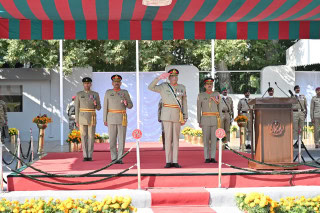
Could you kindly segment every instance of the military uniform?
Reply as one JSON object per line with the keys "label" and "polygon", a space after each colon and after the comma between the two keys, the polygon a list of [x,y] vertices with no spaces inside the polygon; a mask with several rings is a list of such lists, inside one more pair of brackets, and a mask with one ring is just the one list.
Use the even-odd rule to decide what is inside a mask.
{"label": "military uniform", "polygon": [[[160,93],[162,99],[163,105],[160,118],[164,126],[165,140],[166,163],[168,164],[172,163],[178,166],[178,156],[179,140],[181,124],[188,119],[188,115],[187,100],[186,90],[185,86],[181,84],[171,85],[172,88],[177,97],[176,99],[171,90],[169,83],[162,83],[158,86],[159,79],[157,78],[152,81],[148,88],[152,91]],[[173,72],[178,72],[177,70],[173,69],[169,71],[170,75]],[[177,102],[178,98],[182,108],[181,109]]]}
{"label": "military uniform", "polygon": [[69,128],[71,132],[73,129],[77,129],[75,119],[75,109],[74,100],[71,101],[73,102],[70,102],[67,106],[67,107],[66,111],[69,118]]}
{"label": "military uniform", "polygon": [[318,96],[314,96],[311,101],[310,108],[310,116],[313,121],[314,119],[314,141],[316,146],[320,146],[320,97]]}
{"label": "military uniform", "polygon": [[221,128],[225,129],[227,141],[230,142],[230,128],[231,122],[234,116],[233,105],[233,101],[231,97],[226,96],[222,96],[221,99],[222,114],[221,119]]}
{"label": "military uniform", "polygon": [[5,135],[3,127],[7,124],[8,119],[7,118],[7,107],[5,102],[1,100],[0,101],[0,124],[1,138],[1,142],[5,141],[4,140]]}
{"label": "military uniform", "polygon": [[305,119],[307,114],[306,109],[307,111],[307,101],[305,96],[303,95],[295,95],[295,97],[298,101],[298,103],[292,105],[293,113],[293,134],[295,142],[297,140],[298,140],[300,130],[302,134],[302,132],[303,128]]}
{"label": "military uniform", "polygon": [[[77,93],[75,101],[75,117],[76,123],[78,123],[80,127],[81,139],[84,159],[92,159],[92,155],[94,146],[95,135],[96,125],[96,110],[100,110],[101,108],[100,100],[99,95],[97,92],[91,90],[89,91],[81,91]],[[82,82],[92,82],[89,80],[84,80],[89,78],[84,78]],[[94,99],[96,102],[96,107],[94,104]]]}
{"label": "military uniform", "polygon": [[248,119],[248,121],[246,129],[246,135],[247,133],[246,141],[246,145],[251,145],[252,135],[252,123],[250,109],[252,109],[252,105],[251,107],[248,103],[252,100],[249,98],[243,98],[239,100],[237,110],[238,108],[239,115],[243,115],[247,117]]}
{"label": "military uniform", "polygon": [[[110,140],[110,144],[111,160],[113,161],[121,158],[124,152],[126,136],[127,126],[127,119],[126,108],[131,109],[133,106],[130,96],[127,90],[120,89],[119,91],[115,91],[114,89],[110,89],[106,91],[104,98],[103,115],[103,119],[106,123],[107,121]],[[117,75],[112,76],[112,80],[119,79],[122,77]],[[124,103],[125,99],[127,103],[126,107]],[[118,152],[117,149],[117,138],[118,140]]]}
{"label": "military uniform", "polygon": [[[202,128],[203,135],[204,149],[204,157],[207,163],[211,157],[211,162],[216,156],[216,143],[217,139],[215,133],[216,129],[220,127],[220,115],[222,114],[221,101],[220,93],[215,91],[211,93],[203,92],[198,95],[197,104],[197,120],[199,124]],[[211,140],[211,147],[210,145]]]}

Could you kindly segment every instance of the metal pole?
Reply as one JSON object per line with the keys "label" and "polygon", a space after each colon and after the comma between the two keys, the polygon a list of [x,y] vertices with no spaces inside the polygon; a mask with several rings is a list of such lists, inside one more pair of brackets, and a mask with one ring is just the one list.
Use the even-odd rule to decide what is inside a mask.
{"label": "metal pole", "polygon": [[0,129],[0,144],[1,142],[0,151],[0,157],[1,161],[0,165],[1,163],[0,168],[0,178],[1,176],[0,181],[0,186],[1,188],[0,189],[2,193],[3,189],[3,172],[2,157],[3,159],[2,153],[3,145],[1,139],[1,137],[2,133]]}
{"label": "metal pole", "polygon": [[301,163],[302,162],[301,153],[302,149],[301,151],[301,143],[302,137],[299,132],[298,137],[298,162]]}
{"label": "metal pole", "polygon": [[211,75],[213,79],[215,76],[215,61],[214,63],[215,55],[215,50],[214,52],[215,45],[215,41],[213,38],[211,41],[211,64],[212,66],[211,71]]}
{"label": "metal pole", "polygon": [[221,184],[222,168],[222,139],[219,139],[219,160],[218,164],[219,163],[218,178],[219,180],[218,187],[221,188]]}
{"label": "metal pole", "polygon": [[[17,155],[21,160],[21,149],[20,148],[21,146],[20,135],[18,130],[17,146]],[[17,163],[17,168],[20,169],[21,165],[21,161],[18,159],[17,158],[18,163],[17,161],[18,165]]]}
{"label": "metal pole", "polygon": [[59,43],[60,55],[60,141],[62,147],[63,145],[63,42],[61,39]]}
{"label": "metal pole", "polygon": [[[136,83],[137,101],[137,129],[140,129],[140,87],[139,68],[139,42],[140,41],[136,40]],[[141,179],[140,160],[140,140],[138,139],[136,143],[137,147],[136,146],[137,162],[138,181],[138,188],[140,191],[141,187]]]}
{"label": "metal pole", "polygon": [[31,145],[31,162],[33,162],[34,158],[34,146],[33,141],[32,128],[30,128],[30,132],[31,136],[30,137],[31,143],[30,147]]}

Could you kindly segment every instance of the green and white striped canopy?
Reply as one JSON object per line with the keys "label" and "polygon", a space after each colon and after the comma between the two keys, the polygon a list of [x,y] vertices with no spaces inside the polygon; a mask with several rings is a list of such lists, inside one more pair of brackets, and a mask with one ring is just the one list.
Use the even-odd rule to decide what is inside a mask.
{"label": "green and white striped canopy", "polygon": [[55,39],[132,40],[161,40],[184,39],[314,39],[320,38],[320,0],[173,0],[171,5],[162,7],[144,6],[141,0],[0,0],[0,38],[46,40]]}

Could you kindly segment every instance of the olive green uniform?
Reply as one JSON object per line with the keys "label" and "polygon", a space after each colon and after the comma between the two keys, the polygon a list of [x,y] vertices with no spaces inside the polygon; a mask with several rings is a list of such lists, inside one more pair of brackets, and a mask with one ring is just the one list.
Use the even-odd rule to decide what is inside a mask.
{"label": "olive green uniform", "polygon": [[[112,89],[106,91],[104,98],[103,115],[103,119],[105,123],[107,121],[110,140],[110,144],[111,160],[115,160],[120,159],[123,154],[125,145],[127,126],[127,119],[126,108],[130,109],[134,106],[127,90],[120,89],[122,90],[116,91]],[[127,101],[127,106],[123,103],[123,99]],[[118,152],[117,149],[117,139],[118,141]]]}
{"label": "olive green uniform", "polygon": [[249,98],[243,98],[239,100],[237,110],[238,108],[239,115],[243,115],[247,117],[248,119],[248,121],[246,129],[246,145],[251,145],[252,135],[252,123],[250,109],[252,109],[252,104],[251,107],[248,103],[252,100]]}
{"label": "olive green uniform", "polygon": [[230,142],[230,128],[231,122],[234,116],[233,105],[233,101],[231,97],[225,96],[221,96],[221,105],[222,109],[221,124],[221,128],[223,128],[225,130],[226,134],[227,142]]}
{"label": "olive green uniform", "polygon": [[292,105],[293,113],[293,132],[294,140],[298,140],[299,135],[299,131],[302,133],[303,128],[305,119],[307,114],[306,109],[307,111],[307,101],[305,96],[303,95],[295,95],[295,97],[298,101],[298,103]]}
{"label": "olive green uniform", "polygon": [[314,140],[316,145],[320,145],[320,97],[316,96],[314,96],[311,101],[310,110],[310,116],[313,121],[314,119]]}
{"label": "olive green uniform", "polygon": [[[96,114],[95,110],[100,110],[101,108],[100,100],[99,95],[98,93],[90,90],[91,91],[81,91],[77,93],[75,101],[75,119],[76,123],[78,123],[80,127],[81,138],[83,153],[83,157],[86,158],[92,158],[92,152],[93,154],[95,136],[96,122]],[[95,106],[94,104],[94,100],[96,100],[97,105]]]}
{"label": "olive green uniform", "polygon": [[[160,93],[163,104],[163,106],[161,110],[161,114],[160,118],[163,124],[165,136],[165,145],[166,159],[166,163],[178,163],[178,156],[179,140],[181,124],[180,109],[178,108],[166,107],[170,105],[174,106],[178,105],[176,100],[169,87],[168,83],[162,83],[158,86],[159,79],[157,78],[152,81],[148,88],[152,91]],[[186,90],[185,86],[181,84],[177,84],[176,86],[172,86],[177,97],[182,106],[182,115],[184,120],[188,119],[188,115],[187,100]]]}
{"label": "olive green uniform", "polygon": [[1,141],[2,142],[4,141],[4,137],[5,135],[3,131],[3,128],[7,122],[8,121],[7,116],[7,107],[5,102],[1,100],[0,101],[0,121]]}
{"label": "olive green uniform", "polygon": [[[218,126],[218,122],[220,122],[220,115],[222,114],[221,99],[219,92],[214,91],[210,94],[203,92],[198,95],[197,104],[197,120],[199,124],[202,128],[203,135],[204,151],[204,159],[215,159],[216,155],[216,143],[217,139],[215,133]],[[211,147],[210,145],[211,140]]]}

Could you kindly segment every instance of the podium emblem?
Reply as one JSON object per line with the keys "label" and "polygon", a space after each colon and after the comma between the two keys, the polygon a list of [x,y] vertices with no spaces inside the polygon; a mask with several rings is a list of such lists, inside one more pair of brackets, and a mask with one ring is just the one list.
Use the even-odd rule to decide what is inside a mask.
{"label": "podium emblem", "polygon": [[270,126],[269,124],[270,128],[270,133],[275,136],[279,136],[282,135],[283,131],[284,133],[284,125],[283,125],[279,122],[275,120]]}

